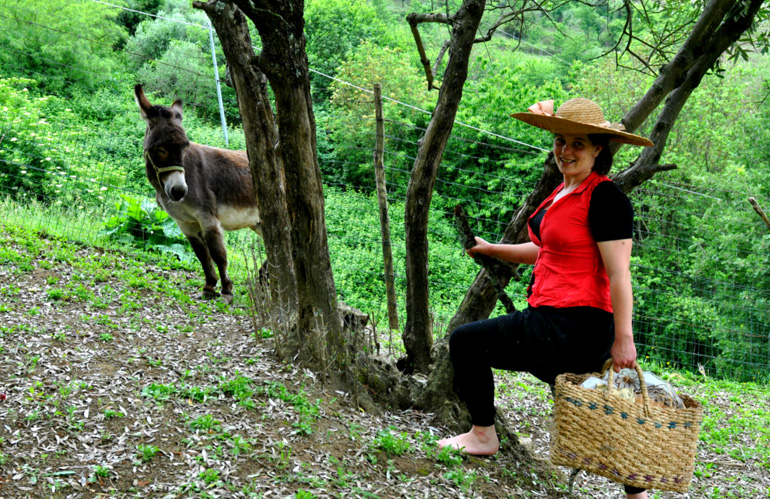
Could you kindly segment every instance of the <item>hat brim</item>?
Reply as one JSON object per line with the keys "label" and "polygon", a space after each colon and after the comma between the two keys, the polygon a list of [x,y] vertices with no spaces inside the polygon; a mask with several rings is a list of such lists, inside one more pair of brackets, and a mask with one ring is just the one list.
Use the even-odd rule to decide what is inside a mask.
{"label": "hat brim", "polygon": [[601,134],[610,136],[610,141],[633,145],[646,146],[651,146],[655,145],[649,139],[637,135],[600,126],[581,123],[565,119],[555,116],[549,116],[537,114],[529,112],[512,113],[510,116],[526,123],[557,134],[575,135],[584,134]]}

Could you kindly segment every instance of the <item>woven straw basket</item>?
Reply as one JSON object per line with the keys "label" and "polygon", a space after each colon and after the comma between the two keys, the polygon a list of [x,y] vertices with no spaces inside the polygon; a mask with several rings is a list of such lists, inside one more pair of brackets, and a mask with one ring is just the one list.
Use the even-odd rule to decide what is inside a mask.
{"label": "woven straw basket", "polygon": [[[680,409],[651,405],[641,369],[637,366],[642,389],[643,405],[603,391],[583,388],[579,386],[589,376],[601,377],[603,373],[558,375],[555,386],[554,419],[551,437],[551,460],[554,464],[577,468],[606,477],[616,482],[643,488],[684,492],[688,489],[693,473],[695,453],[702,416],[702,404],[686,395],[679,394],[685,407]],[[610,368],[609,386],[613,386],[613,372]]]}

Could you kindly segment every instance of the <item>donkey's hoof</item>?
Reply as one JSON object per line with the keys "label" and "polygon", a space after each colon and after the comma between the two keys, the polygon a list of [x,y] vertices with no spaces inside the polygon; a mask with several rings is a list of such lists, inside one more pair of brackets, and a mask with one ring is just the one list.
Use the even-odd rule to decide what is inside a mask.
{"label": "donkey's hoof", "polygon": [[208,290],[204,289],[202,293],[201,298],[205,300],[213,300],[219,297],[220,293],[216,291],[212,290]]}
{"label": "donkey's hoof", "polygon": [[229,305],[232,302],[233,298],[233,294],[230,294],[222,293],[220,299],[222,302]]}

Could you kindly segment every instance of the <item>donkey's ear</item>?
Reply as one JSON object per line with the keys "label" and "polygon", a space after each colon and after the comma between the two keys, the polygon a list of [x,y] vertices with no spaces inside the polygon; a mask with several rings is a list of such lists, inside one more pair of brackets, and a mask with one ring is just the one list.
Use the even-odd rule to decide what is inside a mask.
{"label": "donkey's ear", "polygon": [[145,95],[143,89],[141,85],[137,84],[135,87],[135,100],[140,110],[140,114],[145,121],[149,122],[149,118],[148,114],[150,109],[153,107]]}
{"label": "donkey's ear", "polygon": [[180,121],[182,121],[183,113],[182,104],[182,100],[178,99],[172,103],[171,107],[173,114],[174,112],[174,117]]}

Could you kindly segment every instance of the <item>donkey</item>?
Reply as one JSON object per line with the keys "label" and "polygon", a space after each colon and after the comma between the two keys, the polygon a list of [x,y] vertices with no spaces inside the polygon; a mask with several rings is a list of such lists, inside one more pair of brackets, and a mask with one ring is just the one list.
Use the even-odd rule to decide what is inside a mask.
{"label": "donkey", "polygon": [[135,85],[135,97],[141,116],[147,125],[143,146],[147,178],[155,190],[157,204],[173,218],[190,243],[203,268],[205,279],[202,295],[206,300],[221,296],[215,289],[218,279],[215,264],[222,282],[221,299],[228,304],[233,300],[233,283],[227,273],[227,256],[222,232],[250,228],[262,237],[261,221],[246,152],[215,148],[190,142],[182,126],[182,101],[177,99],[170,107],[153,106],[145,95],[141,85]]}

